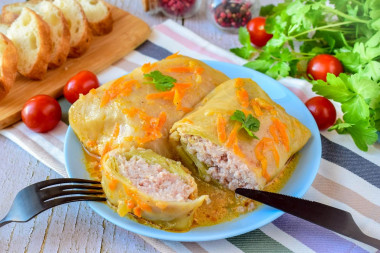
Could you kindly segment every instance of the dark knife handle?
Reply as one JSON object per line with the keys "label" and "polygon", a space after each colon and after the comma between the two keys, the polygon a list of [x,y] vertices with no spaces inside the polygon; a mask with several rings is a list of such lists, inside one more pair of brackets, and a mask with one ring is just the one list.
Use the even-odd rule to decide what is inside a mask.
{"label": "dark knife handle", "polygon": [[280,194],[250,189],[239,188],[235,190],[236,193],[260,202],[278,209],[303,219],[341,234],[365,243],[374,247],[380,250],[380,240],[368,236],[362,232],[355,222],[352,216],[349,212],[317,202],[297,198]]}

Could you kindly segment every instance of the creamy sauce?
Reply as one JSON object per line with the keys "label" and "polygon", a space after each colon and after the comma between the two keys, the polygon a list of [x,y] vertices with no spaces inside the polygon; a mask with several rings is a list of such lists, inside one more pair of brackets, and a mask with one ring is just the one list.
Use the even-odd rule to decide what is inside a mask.
{"label": "creamy sauce", "polygon": [[[209,195],[211,202],[210,204],[202,203],[204,204],[195,211],[194,218],[193,227],[214,225],[232,220],[245,213],[249,212],[258,207],[260,203],[238,195],[231,191],[205,182],[195,178],[198,188],[198,195]],[[274,192],[278,192],[283,188],[295,169],[299,159],[298,152],[287,164],[277,177],[264,188],[265,191]],[[100,181],[101,179],[100,162],[97,157],[92,156],[85,151],[85,157],[84,162],[88,172],[93,179]],[[142,222],[147,225],[153,225],[147,222]]]}

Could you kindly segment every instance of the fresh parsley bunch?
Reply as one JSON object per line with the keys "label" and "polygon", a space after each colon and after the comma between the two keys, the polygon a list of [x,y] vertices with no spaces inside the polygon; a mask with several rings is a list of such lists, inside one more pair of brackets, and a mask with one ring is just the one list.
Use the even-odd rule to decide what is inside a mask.
{"label": "fresh parsley bunch", "polygon": [[[380,128],[380,0],[332,0],[328,1],[324,0],[286,0],[276,6],[270,5],[261,8],[260,15],[267,16],[265,30],[274,36],[262,49],[252,49],[248,45],[244,32],[239,33],[239,41],[245,41],[241,56],[248,59],[258,50],[258,54],[255,60],[248,62],[245,66],[262,72],[276,79],[288,76],[305,77],[306,62],[316,55],[324,53],[333,55],[342,62],[346,74],[342,74],[338,77],[327,75],[327,82],[319,80],[313,82],[313,90],[318,94],[342,104],[343,119],[338,119],[334,126],[329,130],[336,130],[340,133],[349,133],[360,150],[368,151],[368,145],[374,144],[378,137],[376,133]],[[234,48],[233,52],[240,52]]]}

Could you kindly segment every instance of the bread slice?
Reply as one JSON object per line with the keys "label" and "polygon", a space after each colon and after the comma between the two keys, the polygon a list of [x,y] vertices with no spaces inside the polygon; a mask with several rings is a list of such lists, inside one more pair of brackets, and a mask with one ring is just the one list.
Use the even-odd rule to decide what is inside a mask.
{"label": "bread slice", "polygon": [[7,36],[14,44],[17,50],[18,56],[18,61],[17,68],[19,73],[28,78],[39,80],[43,78],[46,73],[51,56],[51,46],[52,44],[50,36],[50,29],[46,22],[37,14],[32,10],[30,8],[24,7],[21,12],[20,16],[13,22],[7,31]]}
{"label": "bread slice", "polygon": [[2,10],[2,19],[4,23],[10,24],[19,16],[21,12],[23,7],[27,7],[31,9],[41,16],[45,22],[49,25],[52,44],[52,51],[51,58],[49,62],[49,68],[55,68],[60,66],[65,62],[69,52],[70,48],[70,33],[69,29],[68,24],[61,10],[54,5],[50,2],[46,1],[42,1],[38,3],[18,3],[5,5]]}
{"label": "bread slice", "polygon": [[42,16],[45,22],[47,22],[50,28],[50,32],[52,43],[52,54],[49,63],[49,68],[55,68],[61,66],[65,62],[70,50],[70,32],[68,23],[65,18],[63,13],[60,9],[50,2],[44,1],[39,3],[32,6],[33,10],[36,10],[38,14]]}
{"label": "bread slice", "polygon": [[0,100],[4,98],[9,92],[14,83],[17,73],[17,52],[16,48],[10,40],[2,33],[0,33]]}
{"label": "bread slice", "polygon": [[9,27],[10,26],[6,24],[0,23],[0,33],[3,33],[5,36],[7,33],[7,31]]}
{"label": "bread slice", "polygon": [[20,14],[23,7],[25,7],[25,3],[16,3],[12,4],[8,4],[3,6],[2,8],[1,19],[1,23],[9,25],[15,21]]}
{"label": "bread slice", "polygon": [[93,34],[94,35],[99,36],[107,34],[112,31],[113,23],[112,15],[110,6],[102,0],[78,0],[82,7],[85,13]]}
{"label": "bread slice", "polygon": [[70,31],[70,48],[69,57],[78,57],[82,55],[89,48],[91,39],[91,33],[89,25],[87,19],[83,10],[81,6],[77,0],[54,0],[53,4],[60,8],[64,15],[68,23]]}

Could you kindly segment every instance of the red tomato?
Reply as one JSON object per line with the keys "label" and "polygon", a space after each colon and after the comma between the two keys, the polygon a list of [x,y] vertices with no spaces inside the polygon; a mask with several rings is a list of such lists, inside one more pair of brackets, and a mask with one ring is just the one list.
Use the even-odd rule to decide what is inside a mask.
{"label": "red tomato", "polygon": [[335,108],[331,102],[327,99],[324,97],[317,96],[312,98],[308,100],[305,104],[313,116],[320,130],[324,130],[328,128],[334,124],[336,119],[336,112]]}
{"label": "red tomato", "polygon": [[314,79],[315,80],[321,80],[326,81],[327,73],[331,73],[335,75],[335,76],[339,76],[339,74],[343,72],[343,67],[340,61],[335,57],[331,55],[325,54],[321,54],[316,56],[310,60],[307,66],[307,72],[308,76],[311,75]]}
{"label": "red tomato", "polygon": [[37,95],[28,100],[25,104],[22,110],[21,114],[23,122],[32,130],[36,132],[41,133],[47,132],[51,130],[56,127],[59,122],[61,118],[62,114],[61,108],[59,104],[53,97],[46,95]]}
{"label": "red tomato", "polygon": [[65,97],[70,103],[74,103],[79,97],[79,93],[80,94],[86,95],[91,89],[95,89],[99,87],[99,83],[98,79],[96,75],[89,71],[81,71],[71,78],[70,79],[66,84],[63,92]]}
{"label": "red tomato", "polygon": [[268,41],[274,36],[271,34],[266,33],[265,28],[265,23],[266,19],[263,17],[257,17],[250,20],[247,25],[247,29],[250,35],[250,39],[253,44],[259,47],[265,46],[267,42]]}

